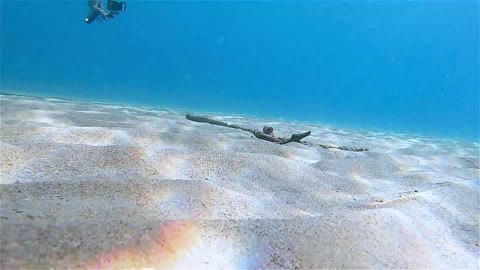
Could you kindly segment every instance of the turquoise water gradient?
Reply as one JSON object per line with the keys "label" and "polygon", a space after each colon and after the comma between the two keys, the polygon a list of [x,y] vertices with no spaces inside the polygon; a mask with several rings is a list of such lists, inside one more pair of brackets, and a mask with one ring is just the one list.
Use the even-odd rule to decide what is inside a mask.
{"label": "turquoise water gradient", "polygon": [[14,1],[2,0],[1,5],[1,91],[115,102],[187,108],[193,111],[212,111],[316,122],[343,126],[406,132],[479,141],[479,1],[138,1],[127,1],[127,11],[110,22],[87,24],[83,23],[87,12],[87,1]]}

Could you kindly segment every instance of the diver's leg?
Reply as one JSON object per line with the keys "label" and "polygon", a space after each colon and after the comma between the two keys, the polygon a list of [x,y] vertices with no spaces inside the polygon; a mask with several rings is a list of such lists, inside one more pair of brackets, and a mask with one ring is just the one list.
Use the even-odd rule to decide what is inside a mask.
{"label": "diver's leg", "polygon": [[94,7],[98,4],[98,0],[87,0],[88,6],[90,10],[94,9]]}
{"label": "diver's leg", "polygon": [[104,17],[108,17],[109,15],[109,13],[103,9],[100,5],[96,5],[95,8],[99,13],[100,11],[100,15],[101,13]]}

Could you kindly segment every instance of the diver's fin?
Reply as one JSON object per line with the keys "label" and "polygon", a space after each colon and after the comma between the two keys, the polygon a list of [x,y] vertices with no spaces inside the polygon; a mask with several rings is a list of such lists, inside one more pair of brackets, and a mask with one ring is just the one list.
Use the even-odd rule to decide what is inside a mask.
{"label": "diver's fin", "polygon": [[113,0],[109,0],[107,5],[107,9],[112,12],[124,12],[126,9],[126,3],[124,2],[118,2]]}

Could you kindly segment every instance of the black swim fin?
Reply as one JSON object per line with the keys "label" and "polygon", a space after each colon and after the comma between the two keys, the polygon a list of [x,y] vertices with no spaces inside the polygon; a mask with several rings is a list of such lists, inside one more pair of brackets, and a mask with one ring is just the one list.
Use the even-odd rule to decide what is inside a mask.
{"label": "black swim fin", "polygon": [[107,9],[111,12],[124,12],[126,9],[126,3],[124,2],[119,2],[111,0],[108,0],[107,3]]}

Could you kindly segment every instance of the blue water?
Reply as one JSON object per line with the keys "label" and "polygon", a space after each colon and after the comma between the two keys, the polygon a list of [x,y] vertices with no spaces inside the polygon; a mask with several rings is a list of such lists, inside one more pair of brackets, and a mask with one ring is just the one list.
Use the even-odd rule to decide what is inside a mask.
{"label": "blue water", "polygon": [[127,11],[109,22],[85,24],[84,19],[87,13],[86,1],[5,1],[1,1],[1,92],[8,92],[156,106],[172,106],[197,111],[212,111],[332,124],[339,126],[396,131],[479,141],[479,1],[311,1],[305,2],[283,1],[127,1]]}

